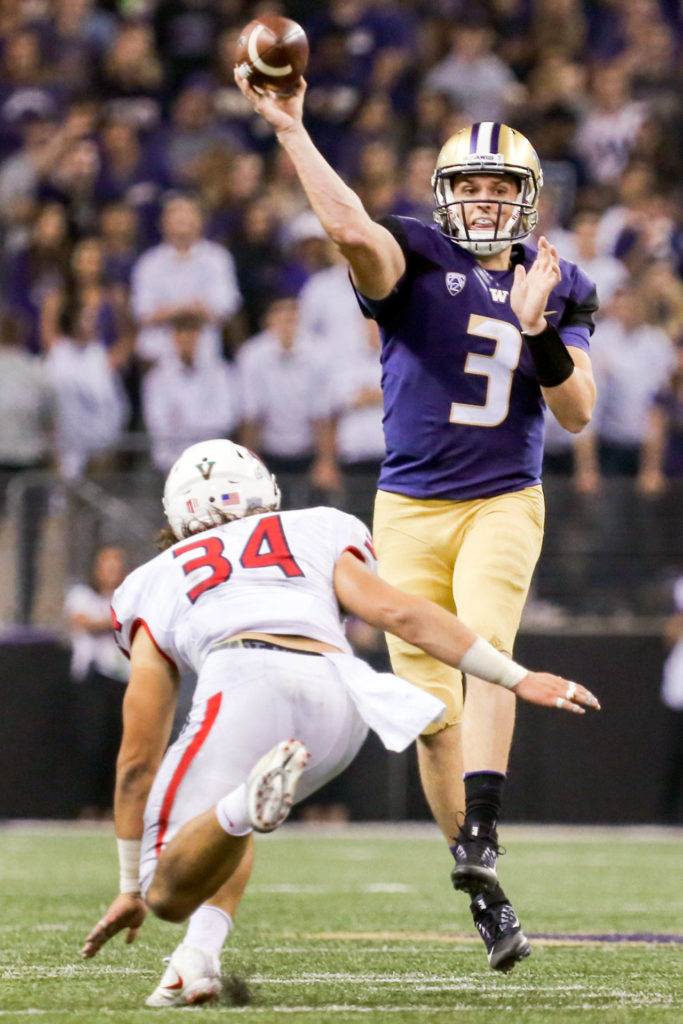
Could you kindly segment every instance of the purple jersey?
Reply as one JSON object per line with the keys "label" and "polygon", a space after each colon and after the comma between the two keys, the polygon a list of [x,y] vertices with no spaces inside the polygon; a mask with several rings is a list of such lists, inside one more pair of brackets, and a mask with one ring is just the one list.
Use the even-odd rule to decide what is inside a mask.
{"label": "purple jersey", "polygon": [[[509,302],[514,270],[488,271],[471,254],[433,228],[410,218],[387,217],[382,222],[400,243],[406,258],[407,270],[389,296],[379,302],[358,295],[364,314],[377,320],[382,334],[382,378],[386,455],[378,482],[381,489],[420,498],[472,499],[514,491],[540,483],[544,426],[544,403],[532,360]],[[549,298],[546,319],[558,329],[566,345],[588,350],[597,300],[594,285],[575,264],[560,260],[562,279]],[[537,252],[532,246],[515,244],[511,263],[522,262],[529,269]]]}

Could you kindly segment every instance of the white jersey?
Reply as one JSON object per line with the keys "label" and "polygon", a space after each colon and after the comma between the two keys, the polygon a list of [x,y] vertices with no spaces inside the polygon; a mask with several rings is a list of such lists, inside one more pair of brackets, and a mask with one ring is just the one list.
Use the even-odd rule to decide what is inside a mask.
{"label": "white jersey", "polygon": [[369,531],[357,518],[332,508],[320,508],[264,514],[243,518],[183,540],[132,572],[114,593],[112,608],[118,643],[129,654],[136,630],[143,625],[160,651],[181,670],[190,669],[198,673],[207,655],[223,640],[244,631],[311,637],[351,654],[333,585],[334,568],[343,551],[350,550],[374,570],[376,562]]}

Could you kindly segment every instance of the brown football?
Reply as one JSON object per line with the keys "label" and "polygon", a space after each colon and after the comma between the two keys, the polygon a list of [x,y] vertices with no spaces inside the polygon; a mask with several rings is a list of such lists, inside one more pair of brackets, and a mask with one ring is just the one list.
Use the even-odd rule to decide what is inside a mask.
{"label": "brown football", "polygon": [[239,75],[256,88],[269,88],[283,95],[293,93],[306,69],[309,52],[308,40],[302,27],[291,19],[275,14],[263,16],[249,22],[241,32],[236,44],[235,65]]}

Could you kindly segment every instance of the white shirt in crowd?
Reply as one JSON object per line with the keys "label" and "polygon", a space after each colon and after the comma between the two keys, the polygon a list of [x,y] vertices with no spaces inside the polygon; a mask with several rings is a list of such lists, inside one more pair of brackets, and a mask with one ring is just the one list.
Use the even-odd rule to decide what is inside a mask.
{"label": "white shirt in crowd", "polygon": [[[382,460],[385,455],[385,442],[383,428],[383,405],[380,391],[381,385],[381,366],[378,351],[367,344],[340,367],[332,382],[333,402],[337,412],[337,447],[339,459],[343,464],[364,460]],[[377,400],[371,404],[355,405],[357,398],[364,390],[378,390]]]}
{"label": "white shirt in crowd", "polygon": [[143,380],[142,393],[142,411],[150,441],[153,464],[161,471],[167,472],[185,448],[208,437],[228,437],[236,428],[242,416],[235,371],[221,357],[212,362],[199,362],[191,367],[184,364],[174,352],[150,369]]}
{"label": "white shirt in crowd", "polygon": [[348,363],[350,350],[354,352],[363,348],[367,332],[367,325],[351,284],[346,263],[340,263],[312,275],[299,292],[299,321],[302,333],[324,351],[328,360],[336,365]]}
{"label": "white shirt in crowd", "polygon": [[[133,268],[131,284],[131,303],[138,322],[166,308],[175,308],[196,303],[203,305],[217,321],[223,321],[233,315],[241,305],[241,295],[237,284],[233,258],[226,248],[214,242],[204,239],[197,242],[184,254],[168,243],[162,243],[144,252]],[[173,351],[172,329],[164,325],[141,328],[137,340],[137,352],[142,359],[153,361],[168,357]],[[210,361],[219,357],[222,351],[220,323],[205,325],[201,330],[198,347],[199,359]]]}
{"label": "white shirt in crowd", "polygon": [[285,458],[304,456],[311,453],[315,447],[314,424],[332,413],[332,400],[330,382],[330,366],[322,351],[301,337],[290,350],[285,350],[276,336],[267,330],[245,342],[237,356],[242,394],[244,419],[261,423],[261,448],[267,453]]}
{"label": "white shirt in crowd", "polygon": [[[72,653],[71,668],[72,678],[79,682],[83,681],[91,668],[108,677],[126,682],[129,675],[129,662],[118,646],[112,630],[97,634],[92,633],[83,628],[73,628],[71,634]],[[107,620],[110,616],[110,597],[99,593],[87,584],[79,583],[70,587],[66,594],[64,610],[67,617],[82,615],[92,620]]]}
{"label": "white shirt in crowd", "polygon": [[0,462],[8,465],[27,466],[47,458],[51,449],[51,431],[54,423],[55,409],[55,391],[49,371],[41,359],[20,349],[0,347]]}
{"label": "white shirt in crowd", "polygon": [[594,414],[595,430],[600,439],[622,445],[640,445],[645,437],[651,404],[655,394],[668,379],[675,363],[675,350],[669,336],[659,328],[644,324],[628,332],[616,319],[606,318],[598,322],[591,343],[591,355],[597,391],[596,405]]}
{"label": "white shirt in crowd", "polygon": [[84,346],[64,337],[56,340],[47,357],[46,364],[55,387],[57,399],[57,444],[62,474],[67,478],[77,477],[83,472],[90,456],[114,447],[125,426],[129,410],[128,403],[118,376],[111,367],[106,348],[100,341],[91,341]]}
{"label": "white shirt in crowd", "polygon": [[562,258],[578,264],[590,280],[595,284],[601,308],[605,309],[618,289],[627,282],[629,275],[628,270],[623,262],[615,256],[605,253],[598,254],[592,258],[582,257],[576,244],[575,237],[572,232],[559,232],[552,230],[547,233],[547,237],[557,249]]}

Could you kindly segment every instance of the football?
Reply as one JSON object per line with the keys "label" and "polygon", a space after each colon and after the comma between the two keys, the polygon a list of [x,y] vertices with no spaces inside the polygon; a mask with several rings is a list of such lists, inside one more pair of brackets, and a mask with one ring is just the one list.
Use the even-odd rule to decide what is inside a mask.
{"label": "football", "polygon": [[302,27],[291,19],[278,15],[265,15],[249,22],[241,32],[236,45],[235,64],[238,74],[257,89],[271,89],[282,95],[293,94],[306,69],[309,52],[308,40]]}

